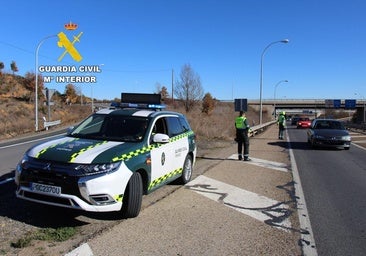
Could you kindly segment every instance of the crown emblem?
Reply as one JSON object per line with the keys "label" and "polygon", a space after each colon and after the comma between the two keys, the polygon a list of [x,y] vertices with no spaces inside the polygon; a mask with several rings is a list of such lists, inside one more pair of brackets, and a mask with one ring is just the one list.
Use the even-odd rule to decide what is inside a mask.
{"label": "crown emblem", "polygon": [[63,26],[66,28],[64,29],[69,30],[76,30],[78,26],[79,25],[72,23],[71,21]]}

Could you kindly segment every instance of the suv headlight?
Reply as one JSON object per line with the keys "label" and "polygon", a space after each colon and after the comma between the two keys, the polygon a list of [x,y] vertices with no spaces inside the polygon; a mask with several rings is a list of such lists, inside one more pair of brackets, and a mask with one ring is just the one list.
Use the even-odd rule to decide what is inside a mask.
{"label": "suv headlight", "polygon": [[351,141],[351,136],[347,135],[348,136],[344,136],[340,137],[343,138],[341,139],[347,141]]}
{"label": "suv headlight", "polygon": [[76,167],[75,168],[76,171],[80,172],[81,175],[93,175],[97,174],[113,172],[117,170],[119,167],[121,163],[122,162],[114,162],[114,163],[94,164],[85,164],[79,165]]}
{"label": "suv headlight", "polygon": [[24,154],[22,158],[17,165],[15,169],[15,175],[14,179],[16,184],[19,185],[20,183],[20,178],[22,171],[24,167],[28,162],[29,160],[29,156],[28,158],[27,154]]}

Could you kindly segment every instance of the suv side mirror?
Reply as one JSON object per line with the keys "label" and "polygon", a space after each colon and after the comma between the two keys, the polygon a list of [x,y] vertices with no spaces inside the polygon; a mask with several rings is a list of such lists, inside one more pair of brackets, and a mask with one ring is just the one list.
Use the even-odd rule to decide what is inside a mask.
{"label": "suv side mirror", "polygon": [[66,133],[68,134],[66,135],[70,135],[72,131],[75,127],[73,126],[69,126],[71,127],[68,127]]}
{"label": "suv side mirror", "polygon": [[157,133],[158,134],[154,134],[153,137],[153,142],[156,143],[168,143],[169,141],[169,136],[165,134]]}

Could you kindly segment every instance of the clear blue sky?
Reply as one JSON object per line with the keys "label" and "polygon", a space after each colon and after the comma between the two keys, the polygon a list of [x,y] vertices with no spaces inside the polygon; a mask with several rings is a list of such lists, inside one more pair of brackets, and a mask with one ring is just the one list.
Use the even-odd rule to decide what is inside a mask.
{"label": "clear blue sky", "polygon": [[[199,74],[204,91],[221,100],[229,100],[235,98],[259,99],[261,54],[269,43],[287,38],[291,41],[287,44],[277,43],[268,48],[263,58],[263,99],[274,99],[275,84],[287,79],[276,88],[276,99],[360,99],[366,97],[366,2],[362,0],[275,0],[135,0],[77,1],[73,0],[53,1],[46,0],[34,1],[13,0],[1,2],[0,61],[5,63],[5,71],[10,72],[10,61],[16,61],[20,75],[35,71],[35,51],[40,41],[47,36],[65,32],[71,41],[73,35],[83,32],[79,42],[74,45],[84,59],[80,62],[74,61],[68,53],[59,63],[58,58],[64,50],[57,46],[57,37],[47,39],[39,49],[39,65],[68,65],[73,66],[102,64],[102,72],[96,75],[98,82],[92,86],[94,97],[100,99],[120,98],[120,92],[156,92],[156,83],[171,89],[172,71],[174,69],[174,80],[178,79],[182,66],[188,63]],[[50,82],[45,86],[63,93],[66,84]],[[78,24],[78,28],[75,32],[66,31],[63,24],[71,22]],[[85,95],[90,97],[91,89],[89,84],[81,84]]]}

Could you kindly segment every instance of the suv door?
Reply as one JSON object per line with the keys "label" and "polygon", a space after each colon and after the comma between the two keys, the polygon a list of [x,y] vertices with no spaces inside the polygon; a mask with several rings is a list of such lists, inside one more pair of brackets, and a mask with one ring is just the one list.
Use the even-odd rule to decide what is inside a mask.
{"label": "suv door", "polygon": [[187,137],[183,135],[185,131],[180,121],[178,116],[165,116],[157,119],[153,125],[153,133],[160,133],[168,135],[170,139],[168,143],[162,144],[151,150],[151,179],[150,181],[149,190],[171,181],[175,179],[181,175],[183,166],[189,147]]}

